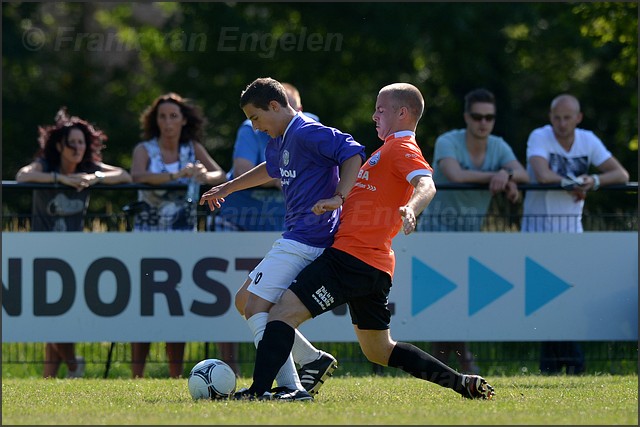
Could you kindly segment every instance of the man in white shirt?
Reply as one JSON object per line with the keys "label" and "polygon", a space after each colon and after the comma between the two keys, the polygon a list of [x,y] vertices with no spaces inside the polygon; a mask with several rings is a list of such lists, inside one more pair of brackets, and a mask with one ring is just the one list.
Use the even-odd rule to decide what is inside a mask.
{"label": "man in white shirt", "polygon": [[[590,190],[595,191],[602,185],[625,183],[629,180],[629,174],[619,162],[605,147],[601,140],[592,131],[576,128],[583,118],[578,100],[573,95],[563,94],[558,96],[552,101],[549,115],[551,124],[534,130],[529,137],[527,145],[527,169],[532,183],[553,184],[560,184],[564,190],[530,190],[525,193],[521,231],[526,232],[560,232],[581,233],[583,229],[581,220],[586,192]],[[541,343],[540,369],[543,374],[559,374],[565,366],[567,374],[579,374],[584,372],[584,355],[579,342],[546,341]],[[601,173],[589,175],[589,169],[592,164]]]}
{"label": "man in white shirt", "polygon": [[[521,231],[526,232],[582,232],[582,213],[587,190],[596,190],[601,186],[628,182],[629,174],[593,132],[577,128],[583,118],[578,100],[573,95],[563,94],[556,97],[552,102],[549,116],[551,124],[532,131],[527,142],[527,168],[531,183],[552,184],[560,184],[567,191],[551,190],[530,190],[525,193]],[[589,175],[589,169],[592,164],[601,173]]]}

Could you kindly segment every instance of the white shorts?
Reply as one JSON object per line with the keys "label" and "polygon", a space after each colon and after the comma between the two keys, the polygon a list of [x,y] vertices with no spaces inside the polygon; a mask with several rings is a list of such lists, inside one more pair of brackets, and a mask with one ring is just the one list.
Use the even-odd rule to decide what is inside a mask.
{"label": "white shorts", "polygon": [[271,249],[262,260],[248,276],[252,281],[248,287],[248,291],[263,299],[275,304],[296,277],[301,270],[322,254],[324,248],[313,247],[293,240],[281,238],[275,241]]}

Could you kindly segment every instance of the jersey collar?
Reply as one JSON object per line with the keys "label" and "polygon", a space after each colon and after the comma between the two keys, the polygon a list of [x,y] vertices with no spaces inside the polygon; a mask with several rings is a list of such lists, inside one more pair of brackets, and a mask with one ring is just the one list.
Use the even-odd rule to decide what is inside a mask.
{"label": "jersey collar", "polygon": [[286,128],[284,133],[283,134],[283,142],[285,138],[287,133],[287,132],[295,120],[300,116],[300,112],[296,112],[295,116],[292,118]]}
{"label": "jersey collar", "polygon": [[409,136],[414,137],[415,137],[415,132],[406,130],[408,131],[399,131],[392,134],[385,138],[385,143],[390,140]]}

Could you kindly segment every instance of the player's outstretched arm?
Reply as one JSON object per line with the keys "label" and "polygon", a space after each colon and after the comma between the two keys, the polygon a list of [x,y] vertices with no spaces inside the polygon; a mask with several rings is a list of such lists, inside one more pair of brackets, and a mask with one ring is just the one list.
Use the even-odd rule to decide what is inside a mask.
{"label": "player's outstretched arm", "polygon": [[199,202],[199,205],[204,205],[205,201],[207,203],[210,210],[213,211],[217,208],[219,209],[224,201],[226,196],[231,193],[225,189],[228,185],[228,182],[213,187],[204,193],[202,195]]}
{"label": "player's outstretched arm", "polygon": [[259,165],[230,181],[224,183],[213,187],[202,195],[199,204],[203,206],[206,201],[211,211],[221,207],[225,197],[234,192],[261,185],[272,179],[268,174],[265,161]]}

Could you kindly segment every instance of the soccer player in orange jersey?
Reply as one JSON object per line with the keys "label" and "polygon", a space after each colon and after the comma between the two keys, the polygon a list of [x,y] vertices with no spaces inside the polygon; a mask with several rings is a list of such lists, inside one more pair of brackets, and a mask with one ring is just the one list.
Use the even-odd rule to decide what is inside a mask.
{"label": "soccer player in orange jersey", "polygon": [[[379,92],[373,117],[378,135],[384,143],[360,169],[356,183],[346,198],[341,216],[341,222],[332,246],[299,273],[296,279],[271,310],[264,335],[258,347],[252,385],[234,394],[235,399],[268,399],[271,386],[278,371],[287,358],[293,345],[295,328],[305,321],[347,302],[356,335],[362,350],[370,361],[383,366],[397,367],[420,379],[426,380],[451,389],[467,398],[491,398],[494,394],[493,388],[480,376],[460,374],[422,350],[410,344],[392,340],[389,328],[391,314],[387,306],[395,264],[395,257],[391,245],[392,239],[402,229],[406,235],[415,230],[416,218],[435,196],[436,189],[432,179],[432,168],[425,160],[415,140],[415,131],[424,109],[424,100],[416,86],[404,83],[396,83],[383,87]],[[341,205],[334,198],[317,201],[312,210],[317,214],[336,209]]]}

